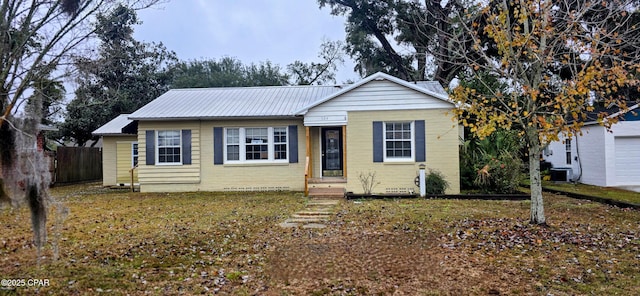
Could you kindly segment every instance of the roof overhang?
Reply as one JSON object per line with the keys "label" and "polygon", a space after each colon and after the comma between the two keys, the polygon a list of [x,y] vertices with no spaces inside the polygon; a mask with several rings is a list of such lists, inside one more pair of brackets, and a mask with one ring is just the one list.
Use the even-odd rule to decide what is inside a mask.
{"label": "roof overhang", "polygon": [[[625,110],[622,110],[609,115],[606,118],[605,116],[605,120],[612,118],[618,117],[623,115],[636,109],[640,108],[640,103],[633,105]],[[586,126],[600,124],[600,122],[596,121],[588,121],[590,122],[586,122],[582,125]],[[639,111],[634,111],[637,112]]]}
{"label": "roof overhang", "polygon": [[92,132],[93,135],[102,136],[137,135],[137,122],[131,120],[127,118],[130,114],[122,114],[118,116]]}
{"label": "roof overhang", "polygon": [[146,117],[128,118],[135,121],[201,121],[205,120],[209,121],[220,120],[273,120],[281,120],[300,119],[301,117],[297,115],[275,115],[263,116],[256,115],[252,116],[244,116],[222,117],[219,116],[215,117]]}
{"label": "roof overhang", "polygon": [[138,128],[138,121],[134,120],[128,124],[124,126],[121,130],[123,134],[137,134]]}

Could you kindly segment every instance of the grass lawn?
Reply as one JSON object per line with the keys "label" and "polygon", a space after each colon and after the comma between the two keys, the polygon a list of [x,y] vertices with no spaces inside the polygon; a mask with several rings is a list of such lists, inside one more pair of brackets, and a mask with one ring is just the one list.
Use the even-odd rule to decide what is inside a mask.
{"label": "grass lawn", "polygon": [[425,295],[616,295],[640,295],[640,212],[621,209],[555,195],[544,195],[549,227],[530,226],[527,222],[529,203],[525,201],[395,200],[345,201],[335,208],[335,214],[325,229],[283,229],[276,225],[304,206],[305,200],[300,193],[196,193],[147,194],[105,190],[93,185],[54,188],[54,193],[69,209],[58,237],[61,258],[53,260],[53,244],[56,240],[56,211],[52,208],[49,226],[49,243],[44,252],[45,258],[37,265],[27,210],[3,208],[0,212],[0,268],[2,279],[49,279],[48,287],[22,287],[12,290],[0,287],[0,294],[92,295],[101,292],[117,295],[211,294],[254,295],[368,295],[374,294]]}
{"label": "grass lawn", "polygon": [[552,189],[575,193],[585,195],[598,197],[631,203],[636,204],[640,204],[640,193],[616,188],[595,186],[583,184],[565,183],[557,183],[549,181],[543,181],[543,186]]}

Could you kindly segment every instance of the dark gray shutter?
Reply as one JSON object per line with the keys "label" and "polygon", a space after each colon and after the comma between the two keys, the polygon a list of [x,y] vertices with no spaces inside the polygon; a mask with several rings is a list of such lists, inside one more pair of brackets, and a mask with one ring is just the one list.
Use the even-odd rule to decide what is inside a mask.
{"label": "dark gray shutter", "polygon": [[223,149],[223,128],[221,127],[214,127],[213,130],[213,140],[214,152],[213,150],[214,156],[214,165],[223,164],[224,160]]}
{"label": "dark gray shutter", "polygon": [[373,162],[383,162],[383,144],[383,122],[378,121],[374,121],[373,124]]}
{"label": "dark gray shutter", "polygon": [[289,163],[298,163],[298,138],[297,125],[290,125],[288,128],[288,132],[289,158]]}
{"label": "dark gray shutter", "polygon": [[145,151],[146,165],[154,165],[155,163],[155,131],[153,130],[147,130],[145,133]]}
{"label": "dark gray shutter", "polygon": [[424,162],[426,159],[426,152],[425,129],[425,120],[417,120],[414,122],[415,132],[415,162]]}
{"label": "dark gray shutter", "polygon": [[185,164],[192,164],[192,157],[191,153],[192,149],[191,134],[191,130],[182,130],[182,159],[183,157],[182,163]]}

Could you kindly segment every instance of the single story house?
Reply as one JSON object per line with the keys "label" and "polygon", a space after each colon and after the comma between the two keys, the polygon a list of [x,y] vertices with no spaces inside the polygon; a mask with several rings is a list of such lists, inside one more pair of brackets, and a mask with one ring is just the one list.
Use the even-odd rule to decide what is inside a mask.
{"label": "single story house", "polygon": [[[588,115],[588,120],[581,129],[582,134],[570,138],[561,136],[559,140],[549,144],[543,151],[543,158],[552,164],[554,171],[565,171],[569,181],[574,181],[586,184],[609,187],[617,187],[640,191],[640,112],[639,103],[631,106],[625,114],[618,114],[619,110],[615,108],[606,109],[600,108]],[[610,116],[620,116],[620,121],[612,126],[609,131],[597,122],[597,113],[603,111],[609,112]]]}
{"label": "single story house", "polygon": [[438,82],[408,82],[383,73],[376,73],[354,84],[342,86],[287,86],[179,89],[171,90],[129,115],[122,115],[94,132],[104,138],[104,185],[131,183],[119,177],[137,163],[137,181],[142,192],[199,191],[224,191],[303,190],[323,187],[358,193],[364,192],[360,177],[375,173],[374,193],[410,193],[419,190],[414,183],[421,164],[443,173],[450,185],[447,193],[459,193],[459,127],[452,111],[454,105]]}

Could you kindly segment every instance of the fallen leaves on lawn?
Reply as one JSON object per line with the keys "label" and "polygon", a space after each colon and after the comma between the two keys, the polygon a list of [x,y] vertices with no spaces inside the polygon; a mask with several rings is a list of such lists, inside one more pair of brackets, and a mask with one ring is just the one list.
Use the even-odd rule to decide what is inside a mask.
{"label": "fallen leaves on lawn", "polygon": [[29,223],[14,223],[29,220],[27,209],[1,211],[0,268],[6,278],[49,278],[51,287],[29,287],[14,291],[21,294],[92,295],[98,293],[140,295],[149,294],[320,295],[462,295],[545,294],[564,295],[587,294],[640,294],[639,213],[590,203],[583,205],[577,201],[556,196],[546,197],[551,227],[540,227],[527,224],[528,202],[432,200],[367,200],[356,203],[345,201],[337,207],[325,229],[279,228],[278,224],[303,207],[305,202],[300,193],[132,193],[87,185],[56,189],[70,210],[60,237],[61,256],[58,261],[51,260],[51,249],[46,250],[43,267],[36,267]]}
{"label": "fallen leaves on lawn", "polygon": [[[465,219],[448,227],[453,230],[440,238],[442,247],[453,249],[461,245],[475,249],[497,252],[515,248],[532,250],[540,247],[544,244],[556,249],[566,245],[573,245],[582,250],[603,251],[613,248],[638,252],[640,244],[640,237],[637,232],[627,231],[612,232],[609,226],[602,224],[563,223],[547,227],[543,226],[529,225],[526,220],[511,218],[502,218],[498,219],[489,219],[477,220]],[[476,244],[472,246],[465,246],[464,241],[471,241]]]}

